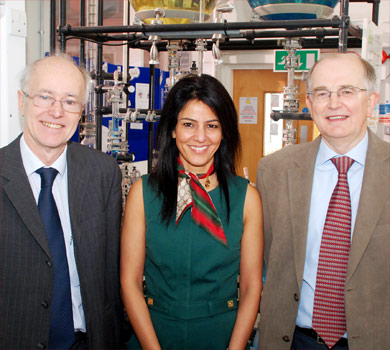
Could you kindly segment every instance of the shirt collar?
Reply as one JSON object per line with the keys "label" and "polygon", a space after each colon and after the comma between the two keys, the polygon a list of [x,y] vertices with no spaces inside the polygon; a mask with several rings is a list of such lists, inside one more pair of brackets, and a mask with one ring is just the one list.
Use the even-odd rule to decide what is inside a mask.
{"label": "shirt collar", "polygon": [[[368,144],[368,132],[366,132],[364,138],[353,148],[345,154],[356,162],[363,166],[365,165],[365,161]],[[316,162],[316,166],[320,166],[332,158],[338,156],[342,156],[330,148],[322,138],[318,152]]]}
{"label": "shirt collar", "polygon": [[[38,169],[42,167],[47,167],[32,151],[29,147],[26,142],[23,134],[20,140],[20,148],[21,152],[22,160],[27,176],[29,176],[34,173]],[[55,168],[59,172],[59,176],[63,177],[65,173],[66,167],[66,160],[67,144],[64,150],[60,156],[57,159],[50,167]]]}

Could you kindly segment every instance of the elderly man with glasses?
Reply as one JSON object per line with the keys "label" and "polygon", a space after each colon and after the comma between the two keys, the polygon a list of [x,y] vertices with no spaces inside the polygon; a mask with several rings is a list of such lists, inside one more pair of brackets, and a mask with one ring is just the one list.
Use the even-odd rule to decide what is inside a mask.
{"label": "elderly man with glasses", "polygon": [[89,94],[90,76],[76,65],[66,54],[37,60],[23,71],[18,99],[19,110],[25,121],[23,133],[14,141],[0,150],[0,186],[1,194],[0,217],[1,222],[0,245],[0,348],[7,349],[81,349],[92,348],[111,349],[120,347],[123,310],[120,295],[119,270],[119,244],[121,213],[121,173],[114,159],[103,153],[69,141],[76,129]]}
{"label": "elderly man with glasses", "polygon": [[367,117],[371,116],[379,97],[375,89],[376,78],[374,68],[356,54],[328,54],[315,64],[308,75],[306,100],[313,120],[320,132],[320,137],[309,143],[287,147],[260,160],[257,175],[257,186],[262,196],[264,217],[265,257],[267,272],[261,303],[259,349],[325,350],[329,349],[342,350],[348,349],[383,350],[390,349],[390,171],[390,144],[381,140],[367,128]]}

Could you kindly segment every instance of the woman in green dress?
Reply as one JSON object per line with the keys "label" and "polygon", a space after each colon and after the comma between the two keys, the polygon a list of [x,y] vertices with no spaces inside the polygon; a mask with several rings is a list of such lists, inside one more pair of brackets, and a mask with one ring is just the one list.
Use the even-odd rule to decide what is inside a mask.
{"label": "woman in green dress", "polygon": [[[170,91],[163,108],[158,129],[158,143],[159,153],[157,163],[151,174],[144,176],[132,186],[127,200],[122,233],[121,252],[121,281],[124,304],[134,332],[127,346],[131,349],[227,349],[245,349],[258,313],[262,283],[263,237],[261,200],[256,190],[244,179],[236,175],[236,163],[240,148],[237,117],[233,102],[222,84],[209,75],[190,75],[178,81]],[[239,296],[236,288],[239,275]]]}

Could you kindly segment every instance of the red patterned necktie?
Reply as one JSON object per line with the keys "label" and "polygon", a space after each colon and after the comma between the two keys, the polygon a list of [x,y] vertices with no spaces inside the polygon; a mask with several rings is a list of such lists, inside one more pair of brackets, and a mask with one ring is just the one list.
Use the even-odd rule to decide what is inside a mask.
{"label": "red patterned necktie", "polygon": [[346,275],[350,248],[351,236],[351,205],[349,187],[347,177],[348,170],[354,161],[346,156],[331,159],[338,171],[338,181],[335,187],[330,200],[323,232],[320,249],[315,291],[312,322],[313,328],[326,344],[329,348],[333,347],[346,331],[346,324],[344,300],[344,292]]}
{"label": "red patterned necktie", "polygon": [[195,223],[203,228],[214,238],[226,246],[228,246],[227,241],[222,224],[215,207],[210,196],[199,180],[207,177],[214,172],[214,165],[213,163],[206,174],[197,175],[190,172],[186,172],[180,159],[178,157],[178,171],[179,181],[178,196],[181,189],[180,178],[184,178],[184,187],[187,183],[187,179],[189,179],[189,186],[191,197],[182,205],[178,204],[176,223],[177,225],[186,209],[192,205],[191,214],[192,218]]}

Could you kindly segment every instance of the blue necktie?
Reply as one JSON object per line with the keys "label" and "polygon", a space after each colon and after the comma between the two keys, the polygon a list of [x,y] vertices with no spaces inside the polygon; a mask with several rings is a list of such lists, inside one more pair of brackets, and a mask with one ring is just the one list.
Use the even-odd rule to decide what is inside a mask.
{"label": "blue necktie", "polygon": [[41,189],[38,201],[38,207],[48,240],[50,252],[54,267],[54,281],[51,310],[51,317],[49,337],[49,349],[69,349],[75,340],[74,333],[69,271],[62,227],[57,208],[52,192],[52,186],[58,171],[53,168],[41,168],[35,171],[41,176]]}

